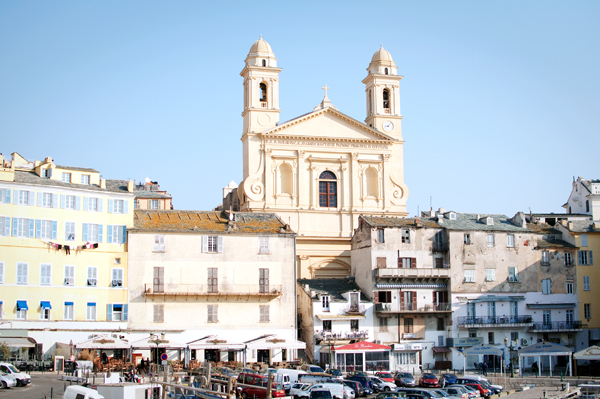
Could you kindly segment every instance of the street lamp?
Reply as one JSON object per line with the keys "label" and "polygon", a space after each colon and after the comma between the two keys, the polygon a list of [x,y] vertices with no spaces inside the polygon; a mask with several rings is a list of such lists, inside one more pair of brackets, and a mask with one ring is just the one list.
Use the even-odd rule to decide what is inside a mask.
{"label": "street lamp", "polygon": [[511,342],[511,346],[510,347],[508,346],[509,340],[506,336],[504,339],[505,348],[506,346],[509,351],[510,369],[511,374],[511,378],[514,378],[514,365],[512,364],[513,358],[512,360],[512,356],[513,346],[512,348],[513,343],[511,340],[510,344]]}
{"label": "street lamp", "polygon": [[158,365],[159,363],[158,361],[159,355],[158,351],[160,343],[164,341],[165,335],[164,331],[160,334],[160,338],[157,334],[150,333],[150,337],[149,342],[153,342],[156,346],[156,350],[155,355],[156,353],[155,360],[156,364]]}

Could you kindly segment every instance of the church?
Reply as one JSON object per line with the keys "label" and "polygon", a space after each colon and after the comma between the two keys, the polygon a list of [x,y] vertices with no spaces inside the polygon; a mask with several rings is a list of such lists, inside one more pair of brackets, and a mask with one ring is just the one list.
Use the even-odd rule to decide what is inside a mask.
{"label": "church", "polygon": [[297,278],[342,278],[351,274],[350,242],[354,229],[358,227],[358,215],[405,217],[408,189],[404,183],[402,121],[400,109],[400,76],[390,53],[382,47],[373,54],[365,79],[366,120],[362,122],[339,111],[328,98],[326,85],[324,100],[307,113],[285,122],[279,121],[279,75],[282,69],[277,66],[277,59],[269,44],[262,37],[251,46],[240,75],[243,79],[243,179],[237,190],[241,212],[274,212],[297,233]]}

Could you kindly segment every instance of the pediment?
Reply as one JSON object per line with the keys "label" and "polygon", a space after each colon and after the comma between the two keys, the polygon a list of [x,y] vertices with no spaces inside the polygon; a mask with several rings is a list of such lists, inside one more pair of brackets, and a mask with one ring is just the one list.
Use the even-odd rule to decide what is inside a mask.
{"label": "pediment", "polygon": [[374,129],[357,120],[350,117],[332,108],[325,108],[302,116],[291,120],[263,133],[264,136],[274,138],[300,138],[307,139],[357,141],[389,142],[398,141],[394,138]]}

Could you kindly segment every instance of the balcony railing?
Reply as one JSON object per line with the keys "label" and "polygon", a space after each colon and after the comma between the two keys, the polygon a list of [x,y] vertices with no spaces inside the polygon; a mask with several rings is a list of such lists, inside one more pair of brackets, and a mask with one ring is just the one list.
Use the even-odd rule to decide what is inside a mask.
{"label": "balcony railing", "polygon": [[365,306],[363,305],[348,305],[344,308],[344,312],[347,314],[364,314],[366,310]]}
{"label": "balcony railing", "polygon": [[365,340],[369,338],[368,330],[359,331],[355,331],[351,330],[352,331],[315,331],[315,339],[320,340]]}
{"label": "balcony railing", "polygon": [[498,326],[507,326],[519,324],[533,324],[532,315],[524,315],[522,316],[503,316],[491,317],[487,316],[483,317],[472,317],[466,316],[458,317],[457,319],[459,327],[466,327],[485,326],[489,327]]}
{"label": "balcony railing", "polygon": [[453,309],[451,303],[446,303],[428,304],[423,306],[419,306],[415,303],[406,303],[401,305],[397,304],[389,303],[380,303],[375,305],[375,312],[390,312],[394,313],[405,312],[449,312]]}
{"label": "balcony railing", "polygon": [[553,322],[537,322],[528,328],[528,331],[534,332],[539,331],[567,331],[582,330],[583,326],[581,321],[569,321],[571,322],[563,321],[555,321]]}
{"label": "balcony railing", "polygon": [[379,278],[450,278],[450,268],[377,268],[376,271],[376,277]]}
{"label": "balcony railing", "polygon": [[213,297],[234,296],[250,296],[273,297],[277,297],[282,295],[282,285],[276,285],[244,284],[218,284],[217,286],[205,284],[167,284],[158,286],[163,289],[159,289],[151,284],[145,284],[143,288],[144,290],[143,295],[148,296],[209,296]]}

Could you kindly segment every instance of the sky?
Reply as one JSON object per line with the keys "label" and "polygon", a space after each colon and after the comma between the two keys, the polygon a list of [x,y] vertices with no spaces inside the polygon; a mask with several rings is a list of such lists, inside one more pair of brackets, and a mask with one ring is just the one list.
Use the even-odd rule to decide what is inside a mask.
{"label": "sky", "polygon": [[149,1],[16,1],[0,0],[0,151],[6,159],[15,151],[31,161],[52,157],[56,164],[95,168],[107,179],[155,180],[172,195],[175,209],[210,210],[222,202],[222,188],[232,180],[239,183],[242,177],[242,132],[243,88],[240,73],[251,45],[261,36],[271,45],[280,66],[280,121],[285,121],[311,111],[323,99],[323,85],[332,87],[327,96],[340,111],[362,122],[366,115],[364,80],[371,57],[381,44],[392,54],[400,75],[405,178],[409,191],[407,207],[411,216],[430,207],[475,213],[560,212],[570,193],[573,177],[600,179],[600,1],[393,1],[389,2],[345,1]]}

